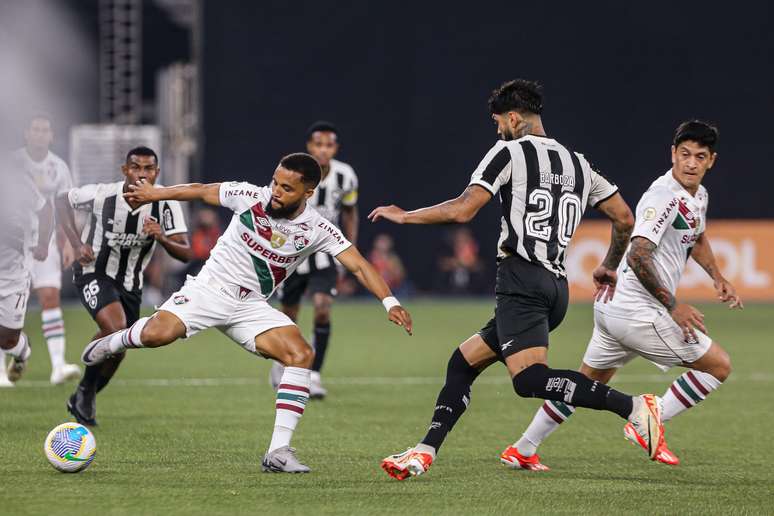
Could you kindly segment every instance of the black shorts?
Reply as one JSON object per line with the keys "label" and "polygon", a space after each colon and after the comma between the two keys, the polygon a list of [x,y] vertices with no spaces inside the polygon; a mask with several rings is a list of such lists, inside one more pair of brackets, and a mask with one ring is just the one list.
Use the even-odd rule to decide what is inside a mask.
{"label": "black shorts", "polygon": [[277,297],[281,304],[288,306],[298,305],[305,292],[312,294],[321,293],[334,297],[337,295],[336,285],[337,285],[338,272],[335,266],[314,270],[306,274],[302,274],[294,273],[285,280],[277,293]]}
{"label": "black shorts", "polygon": [[95,274],[86,274],[75,279],[74,283],[78,291],[81,302],[89,312],[92,318],[96,320],[97,313],[103,308],[111,303],[119,301],[123,308],[126,319],[127,327],[135,323],[140,318],[141,296],[141,291],[127,291],[116,281],[108,277]]}
{"label": "black shorts", "polygon": [[495,316],[478,333],[502,361],[508,356],[532,347],[547,347],[549,342],[549,332],[559,326],[565,316],[568,305],[568,287],[566,278],[558,277],[541,266],[527,261],[518,256],[504,259],[498,265],[496,284],[496,301]]}

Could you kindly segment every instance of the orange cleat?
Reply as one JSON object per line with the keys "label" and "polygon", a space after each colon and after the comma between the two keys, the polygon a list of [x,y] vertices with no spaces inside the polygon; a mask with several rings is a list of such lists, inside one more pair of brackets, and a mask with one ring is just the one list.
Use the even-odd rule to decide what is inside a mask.
{"label": "orange cleat", "polygon": [[523,469],[533,471],[548,471],[551,469],[540,462],[540,458],[537,454],[527,457],[520,454],[516,447],[510,446],[501,453],[500,458],[501,463],[513,469]]}
{"label": "orange cleat", "polygon": [[417,476],[426,472],[432,464],[433,458],[430,454],[426,453],[417,452],[412,448],[408,448],[404,453],[389,456],[384,459],[381,464],[382,469],[390,476],[398,480],[404,480],[411,476]]}
{"label": "orange cleat", "polygon": [[[663,430],[662,432],[662,438],[657,447],[656,453],[653,460],[669,465],[675,466],[680,463],[679,459],[672,451],[668,449],[667,445],[663,437]],[[634,443],[638,444],[647,451],[647,445],[643,439],[639,436],[631,424],[632,423],[627,423],[624,428],[624,433],[626,438]]]}

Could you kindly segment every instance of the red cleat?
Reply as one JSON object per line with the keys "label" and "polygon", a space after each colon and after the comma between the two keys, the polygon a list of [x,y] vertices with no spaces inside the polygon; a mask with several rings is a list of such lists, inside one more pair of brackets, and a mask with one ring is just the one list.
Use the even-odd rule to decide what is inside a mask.
{"label": "red cleat", "polygon": [[533,471],[548,471],[551,469],[540,462],[540,458],[537,454],[527,457],[521,455],[515,447],[510,446],[501,453],[500,458],[501,463],[513,469],[523,469]]}
{"label": "red cleat", "polygon": [[[652,460],[654,460],[666,464],[675,466],[680,463],[679,459],[672,451],[668,449],[667,445],[663,437],[663,430],[662,433],[662,438],[657,447],[656,453]],[[625,437],[629,440],[638,444],[647,451],[647,445],[643,439],[639,436],[631,424],[632,423],[627,423],[624,428]]]}
{"label": "red cleat", "polygon": [[411,476],[418,476],[426,472],[432,464],[433,458],[430,454],[426,453],[417,452],[412,448],[408,448],[404,453],[389,456],[384,459],[381,464],[382,469],[390,476],[398,480],[404,480]]}

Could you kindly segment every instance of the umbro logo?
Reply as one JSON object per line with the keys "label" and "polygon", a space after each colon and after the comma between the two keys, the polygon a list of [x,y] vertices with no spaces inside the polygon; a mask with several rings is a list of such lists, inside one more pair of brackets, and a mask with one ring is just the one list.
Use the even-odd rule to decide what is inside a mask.
{"label": "umbro logo", "polygon": [[504,351],[510,347],[511,347],[512,344],[514,339],[511,339],[511,340],[501,345],[501,351]]}

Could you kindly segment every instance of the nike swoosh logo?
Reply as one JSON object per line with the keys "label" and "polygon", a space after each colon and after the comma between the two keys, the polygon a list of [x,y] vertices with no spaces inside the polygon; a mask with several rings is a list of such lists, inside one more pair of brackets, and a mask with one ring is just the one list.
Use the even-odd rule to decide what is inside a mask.
{"label": "nike swoosh logo", "polygon": [[279,459],[275,459],[276,461],[277,462],[281,464],[282,466],[286,466],[287,462],[286,460]]}
{"label": "nike swoosh logo", "polygon": [[67,460],[81,462],[87,461],[89,459],[80,458],[76,457],[71,454],[71,452],[67,452],[64,457]]}

